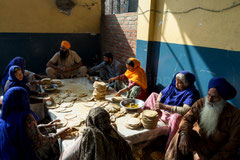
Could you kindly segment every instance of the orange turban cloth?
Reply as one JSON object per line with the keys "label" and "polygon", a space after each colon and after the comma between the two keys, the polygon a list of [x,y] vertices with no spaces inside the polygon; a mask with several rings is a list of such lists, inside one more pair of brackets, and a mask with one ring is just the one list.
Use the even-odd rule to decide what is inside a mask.
{"label": "orange turban cloth", "polygon": [[62,46],[67,49],[70,49],[71,45],[68,41],[62,41],[61,43],[61,47]]}
{"label": "orange turban cloth", "polygon": [[132,71],[128,70],[125,72],[125,76],[130,80],[135,82],[140,86],[141,86],[142,89],[146,90],[147,88],[147,78],[144,70],[140,65],[140,61],[138,59],[134,58],[130,58],[127,60],[131,60],[134,64],[134,70]]}

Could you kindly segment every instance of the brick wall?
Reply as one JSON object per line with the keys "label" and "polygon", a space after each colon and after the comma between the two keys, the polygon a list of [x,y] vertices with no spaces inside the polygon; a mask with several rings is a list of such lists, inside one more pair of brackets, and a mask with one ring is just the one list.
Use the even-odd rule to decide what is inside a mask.
{"label": "brick wall", "polygon": [[124,63],[130,57],[135,57],[136,55],[136,49],[137,29],[137,12],[132,12],[130,13],[126,13],[110,15],[106,15],[104,16],[102,25],[101,30],[101,36],[102,38],[101,43],[102,53],[108,52],[112,52],[115,58]]}

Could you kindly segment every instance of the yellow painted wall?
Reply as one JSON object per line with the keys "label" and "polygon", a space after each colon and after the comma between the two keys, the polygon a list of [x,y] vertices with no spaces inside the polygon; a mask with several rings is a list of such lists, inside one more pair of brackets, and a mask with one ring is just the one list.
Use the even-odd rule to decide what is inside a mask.
{"label": "yellow painted wall", "polygon": [[[0,32],[13,32],[36,33],[96,33],[100,33],[100,27],[101,5],[101,0],[78,0],[78,5],[73,8],[71,17],[59,12],[55,4],[54,0],[0,0]],[[92,5],[91,4],[96,1],[96,5],[90,7],[90,11],[87,7],[80,6],[86,4]]]}
{"label": "yellow painted wall", "polygon": [[[207,47],[214,48],[224,49],[236,51],[240,51],[240,43],[239,39],[240,35],[240,6],[227,10],[220,12],[215,13],[202,10],[198,9],[187,13],[180,14],[164,13],[164,14],[155,12],[154,23],[154,31],[152,41],[159,41],[171,43],[191,45]],[[234,4],[240,3],[240,1],[236,1],[233,4],[233,1],[215,0],[186,0],[182,1],[176,0],[153,0],[156,4],[154,10],[163,12],[168,11],[175,12],[175,11],[179,12],[184,11],[197,7],[201,7],[214,10],[219,10],[233,5]],[[138,39],[143,40],[150,40],[143,36],[138,35]],[[138,21],[138,26],[146,23],[142,20],[143,21]],[[144,32],[138,32],[144,35]]]}
{"label": "yellow painted wall", "polygon": [[151,0],[139,0],[138,5],[138,14],[139,12],[138,19],[137,35],[137,39],[141,39],[148,40],[153,36],[154,27],[153,23],[154,24],[153,18],[155,13],[152,11],[150,10],[153,10],[155,5],[155,1]]}

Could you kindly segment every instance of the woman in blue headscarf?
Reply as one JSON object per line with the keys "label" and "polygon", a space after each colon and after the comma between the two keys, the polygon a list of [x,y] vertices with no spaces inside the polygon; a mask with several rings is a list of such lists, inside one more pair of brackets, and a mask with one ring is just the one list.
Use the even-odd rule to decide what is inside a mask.
{"label": "woman in blue headscarf", "polygon": [[[34,94],[33,91],[32,93],[27,85],[26,86],[27,82],[25,78],[24,79],[23,71],[20,66],[14,65],[9,68],[8,79],[5,84],[3,92],[3,94],[10,88],[16,86],[22,87],[27,90],[27,91],[29,94],[30,95]],[[37,94],[36,92],[35,95],[36,94]]]}
{"label": "woman in blue headscarf", "polygon": [[180,122],[183,115],[187,112],[194,102],[200,98],[200,95],[198,91],[195,87],[194,84],[195,80],[195,76],[191,73],[187,71],[183,71],[176,73],[170,85],[163,89],[160,93],[161,94],[153,93],[148,97],[148,98],[145,103],[144,109],[149,109],[156,110],[159,114],[159,118],[169,126],[169,136],[167,144],[167,148],[172,138],[175,134],[178,128]]}
{"label": "woman in blue headscarf", "polygon": [[47,100],[53,101],[51,97],[42,97],[48,94],[42,93],[41,93],[34,91],[30,90],[30,88],[29,88],[24,80],[22,70],[19,66],[14,65],[10,67],[9,71],[9,75],[8,80],[5,85],[3,94],[10,88],[16,86],[23,87],[29,93],[30,97],[31,108],[39,117],[41,121],[43,119],[45,114],[44,115],[44,110],[43,105]]}
{"label": "woman in blue headscarf", "polygon": [[39,130],[37,124],[38,117],[36,115],[29,107],[29,96],[27,92],[24,88],[20,87],[11,87],[5,94],[3,100],[3,104],[1,109],[0,122],[0,160],[11,160],[20,159],[29,160],[42,159],[37,152],[44,146],[48,144],[52,144],[56,142],[57,138],[66,136],[70,129],[65,129],[65,130],[56,134],[52,134],[51,136],[43,136]]}
{"label": "woman in blue headscarf", "polygon": [[[24,58],[20,57],[15,57],[8,65],[5,69],[3,75],[2,82],[1,80],[2,87],[2,91],[4,91],[4,88],[9,76],[9,70],[11,66],[16,65],[20,66],[21,70],[22,69],[24,75],[25,69],[25,62]],[[25,76],[24,76],[23,80],[27,83],[27,80]]]}
{"label": "woman in blue headscarf", "polygon": [[37,120],[38,120],[38,118],[35,113],[30,110],[29,103],[29,99],[28,94],[25,89],[18,87],[14,87],[9,90],[5,95],[3,99],[3,103],[0,118],[0,159],[4,159],[8,160],[13,159],[36,159],[36,157],[31,147],[29,138],[27,136],[26,132],[24,128],[24,121],[23,121],[26,116],[31,115]]}
{"label": "woman in blue headscarf", "polygon": [[15,65],[20,66],[20,67],[22,70],[24,77],[23,76],[23,81],[26,83],[34,81],[37,78],[41,78],[40,76],[30,71],[26,70],[25,66],[25,62],[24,58],[20,57],[14,57],[16,58],[12,59],[5,69],[3,75],[2,82],[1,80],[2,88],[2,92],[4,89],[4,87],[8,79],[9,75],[9,70],[11,66]]}

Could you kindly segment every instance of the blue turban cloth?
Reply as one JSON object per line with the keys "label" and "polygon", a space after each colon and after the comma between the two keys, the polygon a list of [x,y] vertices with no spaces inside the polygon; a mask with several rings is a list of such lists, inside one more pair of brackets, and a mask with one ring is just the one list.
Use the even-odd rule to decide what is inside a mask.
{"label": "blue turban cloth", "polygon": [[13,160],[17,159],[32,160],[36,159],[36,156],[32,149],[30,140],[26,132],[24,119],[30,114],[34,116],[37,121],[39,119],[38,118],[36,114],[32,111],[31,110],[29,104],[29,96],[27,92],[24,88],[20,87],[11,87],[5,94],[3,100],[3,104],[1,109],[0,122],[0,159],[3,160]]}
{"label": "blue turban cloth", "polygon": [[30,88],[26,85],[26,81],[24,79],[22,80],[21,81],[16,78],[15,73],[15,68],[20,68],[20,66],[14,65],[10,67],[9,71],[9,75],[8,79],[10,82],[7,89],[8,89],[15,86],[23,87],[29,94],[30,96],[31,94]]}
{"label": "blue turban cloth", "polygon": [[212,78],[209,82],[208,87],[208,91],[211,88],[216,88],[217,91],[223,99],[228,100],[229,100],[235,97],[237,93],[236,89],[228,82],[227,81],[225,78],[221,77],[216,77]]}
{"label": "blue turban cloth", "polygon": [[[4,91],[4,88],[9,76],[9,70],[11,66],[16,65],[20,66],[22,70],[22,71],[24,75],[25,67],[25,62],[24,58],[20,57],[16,57],[12,60],[11,60],[7,67],[5,69],[3,75],[2,82],[1,80],[2,87],[2,91]],[[25,76],[24,77],[24,82],[25,80],[27,84],[27,80]]]}
{"label": "blue turban cloth", "polygon": [[[191,73],[187,71],[183,71],[176,73],[170,85],[165,88],[161,91],[162,95],[160,102],[165,104],[168,105],[182,106],[185,104],[192,106],[193,103],[200,98],[200,96],[199,91],[195,88],[194,84],[195,80],[195,76]],[[176,81],[176,76],[178,73],[182,73],[188,81],[189,85],[187,88],[181,91],[177,89],[175,85]]]}

